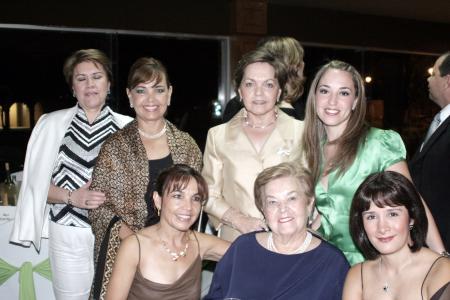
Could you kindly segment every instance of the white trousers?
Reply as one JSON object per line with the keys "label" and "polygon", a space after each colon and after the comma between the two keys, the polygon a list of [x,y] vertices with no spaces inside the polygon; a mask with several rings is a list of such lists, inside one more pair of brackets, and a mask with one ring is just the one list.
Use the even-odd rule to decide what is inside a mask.
{"label": "white trousers", "polygon": [[61,225],[51,221],[49,223],[49,255],[52,273],[53,290],[55,295],[56,300],[85,300],[89,298],[90,290],[94,273],[93,259],[94,237],[90,228],[83,228]]}

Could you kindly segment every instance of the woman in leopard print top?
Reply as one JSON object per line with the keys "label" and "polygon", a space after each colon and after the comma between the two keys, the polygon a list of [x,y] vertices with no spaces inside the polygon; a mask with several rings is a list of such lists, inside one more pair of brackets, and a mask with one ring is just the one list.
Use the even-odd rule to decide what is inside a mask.
{"label": "woman in leopard print top", "polygon": [[103,299],[111,274],[114,261],[121,241],[128,236],[144,227],[147,222],[154,224],[159,218],[156,214],[152,197],[154,186],[154,181],[161,170],[173,164],[187,164],[200,172],[202,161],[201,153],[197,145],[190,135],[179,130],[172,124],[164,118],[170,100],[172,89],[164,66],[154,58],[140,58],[132,66],[129,73],[127,93],[130,101],[130,106],[136,110],[136,120],[113,135],[103,145],[98,158],[94,172],[91,188],[105,193],[107,199],[104,204],[97,209],[90,211],[89,216],[95,237],[95,250],[94,254],[96,270],[91,296],[95,299]]}

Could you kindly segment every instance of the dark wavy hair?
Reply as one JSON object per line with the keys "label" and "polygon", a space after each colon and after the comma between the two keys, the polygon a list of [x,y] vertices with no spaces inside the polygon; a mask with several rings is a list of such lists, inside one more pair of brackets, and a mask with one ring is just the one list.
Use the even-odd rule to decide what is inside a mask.
{"label": "dark wavy hair", "polygon": [[350,232],[353,240],[366,258],[371,260],[378,257],[380,253],[370,242],[364,228],[363,219],[363,212],[368,211],[372,202],[378,207],[392,206],[390,207],[403,206],[407,209],[410,219],[414,220],[414,224],[410,232],[413,245],[408,245],[412,252],[416,252],[424,246],[428,228],[428,222],[424,206],[419,194],[411,181],[399,173],[391,171],[383,171],[385,172],[375,173],[367,177],[359,187],[355,194],[351,205],[350,214]]}

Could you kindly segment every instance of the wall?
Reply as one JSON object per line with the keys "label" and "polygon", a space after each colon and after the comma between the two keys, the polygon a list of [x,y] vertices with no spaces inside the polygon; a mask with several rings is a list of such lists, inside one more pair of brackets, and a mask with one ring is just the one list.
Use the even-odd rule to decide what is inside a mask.
{"label": "wall", "polygon": [[[234,35],[234,28],[231,23],[234,22],[233,4],[243,0],[210,0],[180,1],[176,0],[154,1],[143,1],[117,2],[111,1],[106,4],[96,1],[82,2],[42,1],[38,2],[30,1],[12,1],[0,4],[0,23],[24,24],[115,29],[136,30],[214,35]],[[348,13],[319,9],[268,4],[267,33],[273,35],[292,35],[302,42],[365,47],[435,54],[444,52],[450,49],[450,41],[447,36],[450,31],[450,23],[434,23]]]}

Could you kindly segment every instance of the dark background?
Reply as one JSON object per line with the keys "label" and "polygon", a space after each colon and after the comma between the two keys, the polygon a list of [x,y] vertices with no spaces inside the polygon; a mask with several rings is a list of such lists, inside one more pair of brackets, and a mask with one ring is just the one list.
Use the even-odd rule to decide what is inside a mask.
{"label": "dark background", "polygon": [[[152,56],[161,60],[167,67],[174,89],[172,105],[169,109],[168,118],[195,138],[202,150],[208,128],[220,122],[212,117],[211,104],[217,98],[221,69],[229,67],[221,64],[221,43],[228,39],[231,45],[240,40],[258,40],[262,35],[238,32],[234,23],[234,5],[241,0],[152,1],[104,2],[19,1],[3,1],[0,6],[0,104],[4,109],[15,102],[25,102],[30,108],[32,117],[34,103],[41,103],[44,113],[72,106],[75,102],[62,74],[63,61],[74,51],[83,48],[97,48],[106,52],[113,61],[114,79],[110,104],[117,111],[132,115],[125,93],[126,76],[133,61],[142,56]],[[381,15],[371,15],[366,12],[350,12],[341,6],[340,10],[289,4],[302,1],[249,0],[245,3],[262,3],[267,6],[266,31],[264,35],[287,35],[298,39],[305,47],[305,74],[310,81],[319,66],[334,58],[352,63],[364,76],[369,75],[374,79],[367,87],[369,101],[380,99],[384,102],[384,116],[380,127],[396,129],[402,136],[410,154],[415,150],[438,107],[429,101],[426,81],[428,69],[440,53],[450,50],[450,21],[442,14],[439,20],[415,20],[396,17],[388,13]],[[3,161],[11,162],[13,171],[21,169],[31,129],[5,129],[0,129],[0,181],[3,173]],[[433,10],[450,11],[450,1],[431,0],[429,4]],[[234,65],[233,53],[229,65]]]}

